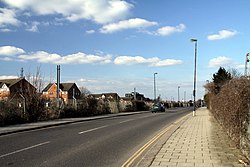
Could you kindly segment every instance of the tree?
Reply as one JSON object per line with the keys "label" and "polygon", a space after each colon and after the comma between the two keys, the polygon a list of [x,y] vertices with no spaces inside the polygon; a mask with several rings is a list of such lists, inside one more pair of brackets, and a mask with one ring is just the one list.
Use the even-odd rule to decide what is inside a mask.
{"label": "tree", "polygon": [[223,67],[220,67],[217,73],[213,74],[213,78],[212,78],[215,88],[215,92],[216,94],[219,93],[219,92],[224,84],[233,78],[230,72],[226,71]]}
{"label": "tree", "polygon": [[32,74],[30,71],[30,69],[26,74],[25,78],[35,87],[38,93],[40,93],[41,92],[44,85],[44,78],[41,73],[41,65],[39,65],[36,70],[35,73]]}
{"label": "tree", "polygon": [[88,96],[88,95],[92,93],[87,89],[88,88],[81,86],[83,87],[79,87],[80,92],[81,90],[81,95],[84,97]]}
{"label": "tree", "polygon": [[238,79],[242,77],[243,76],[242,73],[240,73],[237,69],[233,68],[230,68],[228,71],[231,75],[233,79]]}

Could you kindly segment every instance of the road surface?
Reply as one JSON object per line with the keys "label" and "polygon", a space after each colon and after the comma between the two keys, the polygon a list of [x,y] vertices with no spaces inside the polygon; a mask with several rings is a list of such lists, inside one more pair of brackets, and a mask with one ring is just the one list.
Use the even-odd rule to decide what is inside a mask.
{"label": "road surface", "polygon": [[179,118],[191,112],[193,108],[180,108],[173,110],[169,110],[164,113],[156,113],[144,112],[140,114],[102,119],[82,122],[49,128],[6,135],[0,137],[0,166],[5,166],[32,167],[36,166],[49,167],[59,167],[68,166],[72,167],[85,166],[100,166],[115,167],[120,166],[132,155],[157,134],[160,130],[173,122]]}

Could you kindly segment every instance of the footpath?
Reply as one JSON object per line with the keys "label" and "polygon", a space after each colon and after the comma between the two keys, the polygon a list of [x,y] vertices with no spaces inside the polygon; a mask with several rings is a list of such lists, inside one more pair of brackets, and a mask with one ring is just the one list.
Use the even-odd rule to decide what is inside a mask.
{"label": "footpath", "polygon": [[162,146],[156,155],[151,163],[150,167],[157,167],[161,166],[168,167],[228,167],[236,167],[249,166],[246,162],[246,160],[240,151],[234,145],[225,132],[211,114],[206,108],[201,108],[197,110],[195,118],[191,116],[173,133]]}

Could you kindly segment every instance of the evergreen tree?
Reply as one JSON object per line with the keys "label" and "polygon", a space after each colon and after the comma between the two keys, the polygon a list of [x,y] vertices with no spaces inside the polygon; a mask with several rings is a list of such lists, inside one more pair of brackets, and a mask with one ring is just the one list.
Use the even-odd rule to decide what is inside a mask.
{"label": "evergreen tree", "polygon": [[215,88],[215,93],[219,93],[220,90],[223,85],[228,81],[232,79],[232,77],[231,73],[227,71],[222,67],[220,67],[217,73],[213,74],[213,81]]}

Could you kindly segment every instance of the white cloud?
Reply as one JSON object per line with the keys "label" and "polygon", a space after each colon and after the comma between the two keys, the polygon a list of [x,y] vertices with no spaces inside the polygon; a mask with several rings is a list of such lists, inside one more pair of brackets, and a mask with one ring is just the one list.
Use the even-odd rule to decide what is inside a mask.
{"label": "white cloud", "polygon": [[186,28],[187,27],[183,24],[180,24],[176,26],[167,26],[159,28],[156,32],[153,33],[153,34],[161,36],[167,36],[174,33],[179,32],[183,32]]}
{"label": "white cloud", "polygon": [[95,33],[95,30],[87,30],[86,32],[87,34],[91,34]]}
{"label": "white cloud", "polygon": [[12,30],[8,28],[2,28],[4,29],[0,29],[1,32],[12,32]]}
{"label": "white cloud", "polygon": [[7,79],[15,79],[19,77],[17,76],[0,76],[0,80]]}
{"label": "white cloud", "polygon": [[16,8],[25,11],[30,10],[38,15],[51,15],[55,14],[60,15],[64,18],[68,20],[73,22],[78,20],[83,19],[91,20],[98,23],[103,24],[116,21],[122,19],[126,18],[130,12],[130,9],[134,6],[126,1],[116,0],[73,0],[75,1],[69,0],[53,0],[55,1],[47,0],[42,0],[38,1],[30,0],[2,0],[12,8]]}
{"label": "white cloud", "polygon": [[96,64],[94,63],[101,64],[109,63],[111,62],[110,58],[111,60],[111,55],[101,56],[92,55],[88,55],[84,53],[79,52],[79,53],[74,54],[65,56],[60,58],[62,59],[57,62],[60,64],[67,64],[72,63],[89,64]]}
{"label": "white cloud", "polygon": [[238,32],[236,31],[222,30],[217,33],[219,34],[213,34],[208,36],[207,39],[210,40],[219,40],[229,38],[234,36],[238,34]]}
{"label": "white cloud", "polygon": [[80,80],[79,78],[79,82],[86,83],[94,83],[98,82],[98,80],[94,80],[81,78]]}
{"label": "white cloud", "polygon": [[114,32],[123,30],[128,29],[136,29],[143,28],[156,25],[159,23],[155,22],[151,22],[144,19],[139,18],[135,18],[133,19],[132,19],[120,21],[117,23],[113,23],[105,25],[100,29],[100,32],[105,33],[112,33]]}
{"label": "white cloud", "polygon": [[111,61],[111,55],[100,56],[92,55],[88,55],[84,53],[79,52],[79,53],[63,56],[56,54],[51,54],[43,51],[39,51],[34,53],[23,55],[18,56],[19,59],[24,60],[35,60],[42,63],[50,63],[52,62],[54,64],[103,64],[110,63]]}
{"label": "white cloud", "polygon": [[23,55],[18,56],[19,59],[26,60],[37,60],[39,62],[43,63],[47,63],[51,62],[55,63],[61,59],[61,56],[57,54],[50,54],[46,52],[42,51],[39,51],[34,53]]}
{"label": "white cloud", "polygon": [[5,8],[0,8],[0,27],[4,27],[8,25],[18,26],[22,23],[16,18],[16,14],[14,10]]}
{"label": "white cloud", "polygon": [[27,31],[34,32],[38,32],[39,30],[38,29],[38,25],[39,27],[40,23],[35,21],[36,22],[32,22],[31,26],[26,29]]}
{"label": "white cloud", "polygon": [[12,46],[4,46],[0,47],[0,57],[1,55],[4,56],[13,56],[25,53],[25,51],[23,49]]}
{"label": "white cloud", "polygon": [[139,56],[131,57],[133,56],[120,56],[115,58],[114,63],[118,65],[127,65],[142,64],[150,66],[160,67],[161,66],[168,66],[173,65],[182,64],[182,61],[180,60],[175,60],[171,59],[161,60],[157,57],[149,58],[146,59],[146,58]]}
{"label": "white cloud", "polygon": [[166,60],[162,60],[152,65],[153,66],[159,67],[164,66],[168,66],[181,64],[184,62],[181,60],[167,59]]}
{"label": "white cloud", "polygon": [[224,56],[219,56],[219,57],[211,59],[209,62],[208,67],[212,68],[216,67],[225,66],[229,66],[233,64],[233,63],[232,59]]}

